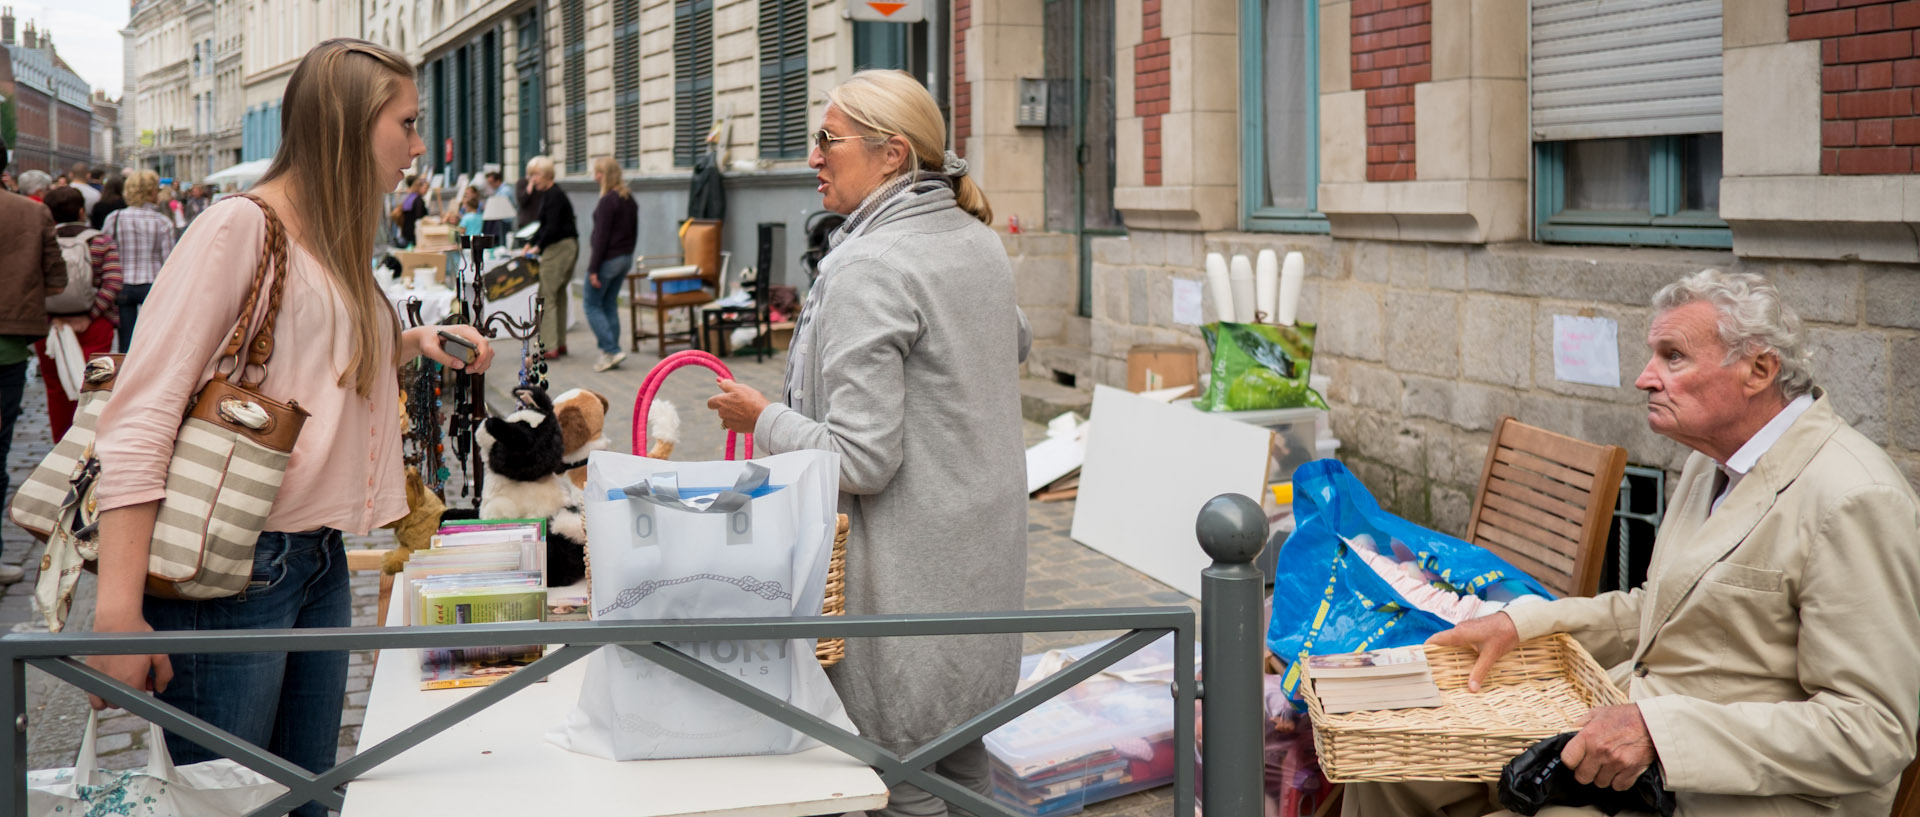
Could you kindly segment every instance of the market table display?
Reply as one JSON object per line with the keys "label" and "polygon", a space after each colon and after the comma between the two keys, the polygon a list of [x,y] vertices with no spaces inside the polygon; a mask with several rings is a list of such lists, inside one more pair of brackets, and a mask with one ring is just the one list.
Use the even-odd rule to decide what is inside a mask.
{"label": "market table display", "polygon": [[[581,659],[373,769],[348,786],[342,817],[416,817],[421,814],[496,815],[519,817],[529,814],[655,816],[687,814],[774,817],[838,813],[879,808],[887,803],[887,789],[873,769],[838,750],[824,746],[790,755],[615,762],[575,753],[548,742],[545,735],[573,709],[587,664]],[[420,690],[417,650],[385,650],[376,666],[358,750],[363,752],[472,694],[480,689]],[[389,612],[389,627],[401,623],[401,604]]]}

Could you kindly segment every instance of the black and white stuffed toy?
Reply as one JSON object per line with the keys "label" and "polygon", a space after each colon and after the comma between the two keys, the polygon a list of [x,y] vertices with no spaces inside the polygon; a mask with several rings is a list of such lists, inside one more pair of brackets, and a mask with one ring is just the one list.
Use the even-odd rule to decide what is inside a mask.
{"label": "black and white stuffed toy", "polygon": [[547,580],[549,587],[569,586],[585,575],[585,535],[582,494],[566,476],[562,430],[550,397],[538,387],[515,388],[516,409],[505,417],[489,417],[476,434],[478,443],[485,447],[485,478],[478,510],[480,518],[495,519],[536,518],[549,520],[547,542]]}

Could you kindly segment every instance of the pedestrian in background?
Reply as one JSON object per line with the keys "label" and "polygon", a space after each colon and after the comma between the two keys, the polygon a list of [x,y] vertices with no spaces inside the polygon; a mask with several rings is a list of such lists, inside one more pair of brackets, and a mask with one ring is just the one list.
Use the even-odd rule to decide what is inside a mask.
{"label": "pedestrian in background", "polygon": [[424,175],[408,177],[406,183],[407,191],[397,208],[400,214],[398,220],[402,246],[410,249],[416,244],[417,223],[428,215],[428,180]]}
{"label": "pedestrian in background", "polygon": [[113,239],[119,251],[123,278],[123,286],[116,302],[119,314],[118,327],[118,350],[124,353],[130,348],[142,307],[159,272],[171,254],[175,244],[175,233],[171,220],[156,203],[160,189],[157,174],[146,169],[133,172],[124,182],[125,208],[109,213],[100,228]]}
{"label": "pedestrian in background", "polygon": [[94,171],[84,162],[75,162],[70,169],[69,175],[71,180],[70,185],[81,193],[84,199],[85,207],[89,210],[100,200],[100,190],[94,183],[99,180],[93,175]]}
{"label": "pedestrian in background", "polygon": [[[518,204],[515,200],[513,189],[505,184],[501,171],[494,170],[484,173],[487,187],[482,198],[481,211],[484,220],[488,201],[496,197],[501,198],[509,208],[503,212],[513,211],[517,213]],[[494,237],[500,246],[504,247],[508,237],[514,229],[513,218],[486,219],[483,224],[485,234]]]}
{"label": "pedestrian in background", "polygon": [[600,353],[594,367],[595,372],[607,371],[619,365],[627,356],[620,345],[619,292],[628,272],[633,267],[638,215],[637,205],[624,181],[620,163],[612,157],[601,157],[594,162],[594,173],[601,195],[593,215],[588,285],[585,295],[585,310]]}
{"label": "pedestrian in background", "polygon": [[[370,268],[384,193],[400,182],[408,164],[426,151],[415,129],[418,101],[412,64],[399,53],[363,40],[335,39],[320,43],[302,58],[288,80],[284,97],[285,137],[253,197],[228,199],[204,212],[161,274],[150,303],[167,318],[141,333],[123,363],[95,445],[101,464],[96,632],[345,627],[352,619],[343,530],[363,535],[408,513],[401,454],[398,363],[421,355],[450,368],[484,373],[494,353],[487,339],[471,325],[402,329]],[[276,403],[296,401],[310,413],[297,438],[282,482],[251,555],[254,580],[241,595],[197,601],[143,596],[153,532],[179,425],[188,403],[220,366],[217,359],[248,298],[269,226],[267,207],[285,226],[285,286],[274,330],[279,340],[259,390]],[[338,752],[349,657],[344,651],[327,652],[94,656],[88,664],[309,771],[331,769]],[[218,754],[170,732],[165,741],[176,765],[212,760]],[[442,349],[437,331],[454,332],[479,350],[471,366]],[[310,801],[292,812],[299,817],[324,817],[327,809]]]}
{"label": "pedestrian in background", "polygon": [[207,186],[203,184],[194,184],[189,189],[188,195],[182,204],[182,213],[188,226],[203,212],[210,203],[209,192]]}
{"label": "pedestrian in background", "polygon": [[555,359],[568,353],[565,342],[568,313],[568,287],[578,256],[577,227],[574,211],[565,193],[555,186],[553,161],[548,156],[534,156],[527,164],[528,208],[541,225],[530,243],[539,260],[540,294],[546,299],[540,333],[545,359]]}
{"label": "pedestrian in background", "polygon": [[112,213],[125,207],[124,191],[125,179],[120,173],[109,173],[104,181],[98,202],[91,207],[89,213],[89,222],[95,229],[102,229],[106,218]]}
{"label": "pedestrian in background", "polygon": [[[42,204],[10,192],[0,192],[0,279],[0,464],[6,463],[24,393],[26,370],[33,342],[43,339],[50,328],[45,306],[46,298],[64,291],[68,277],[55,233],[55,225],[51,212]],[[0,564],[0,584],[16,582],[22,578],[21,567]],[[9,479],[6,467],[0,467],[0,499],[9,498]]]}
{"label": "pedestrian in background", "polygon": [[[94,297],[83,311],[49,314],[50,324],[71,327],[79,343],[80,361],[112,350],[118,316],[116,298],[123,286],[121,263],[115,244],[107,234],[91,227],[86,221],[84,196],[77,185],[50,191],[45,202],[56,224],[55,234],[68,270],[69,286],[75,286],[83,275],[90,276]],[[63,437],[71,425],[77,405],[77,395],[69,395],[61,383],[48,341],[43,339],[35,347],[48,395],[48,410],[53,439],[57,440]]]}
{"label": "pedestrian in background", "polygon": [[19,175],[17,181],[19,194],[31,199],[36,202],[43,203],[46,191],[52,187],[53,179],[48,173],[38,170],[29,170]]}

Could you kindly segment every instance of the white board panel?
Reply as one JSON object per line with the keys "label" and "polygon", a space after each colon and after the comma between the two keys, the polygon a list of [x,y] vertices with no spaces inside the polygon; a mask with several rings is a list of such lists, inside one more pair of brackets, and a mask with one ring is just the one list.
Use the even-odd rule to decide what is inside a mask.
{"label": "white board panel", "polygon": [[1272,435],[1267,429],[1197,410],[1186,404],[1168,405],[1112,387],[1096,386],[1071,538],[1190,596],[1199,598],[1201,573],[1211,562],[1197,542],[1194,523],[1205,501],[1223,493],[1238,493],[1257,499],[1264,487]]}

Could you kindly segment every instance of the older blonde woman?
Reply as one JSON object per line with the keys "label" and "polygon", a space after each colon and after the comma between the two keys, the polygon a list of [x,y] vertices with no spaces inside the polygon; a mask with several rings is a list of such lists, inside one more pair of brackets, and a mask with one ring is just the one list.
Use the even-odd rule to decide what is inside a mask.
{"label": "older blonde woman", "polygon": [[[1011,265],[990,223],[991,209],[961,160],[945,149],[946,125],[927,89],[903,71],[863,71],[833,90],[809,158],[826,209],[851,216],[832,237],[792,343],[783,403],[770,403],[752,388],[726,380],[711,403],[728,429],[751,433],[771,453],[817,448],[842,454],[840,507],[851,519],[846,599],[849,614],[1019,610],[1023,605],[1028,525],[1017,372],[1025,352],[1024,321],[1015,304]],[[1015,635],[849,640],[845,659],[829,673],[862,734],[895,752],[909,752],[1013,693],[1022,641]],[[986,751],[977,740],[937,764],[938,772],[983,794],[987,792]],[[944,815],[947,804],[918,788],[899,784],[892,791],[886,814]]]}
{"label": "older blonde woman", "polygon": [[137,320],[154,282],[175,246],[175,230],[170,214],[164,214],[157,204],[159,189],[157,173],[139,169],[126,177],[123,189],[126,206],[107,215],[100,229],[113,239],[119,251],[124,284],[115,299],[119,314],[118,348],[123,354],[130,348]]}

